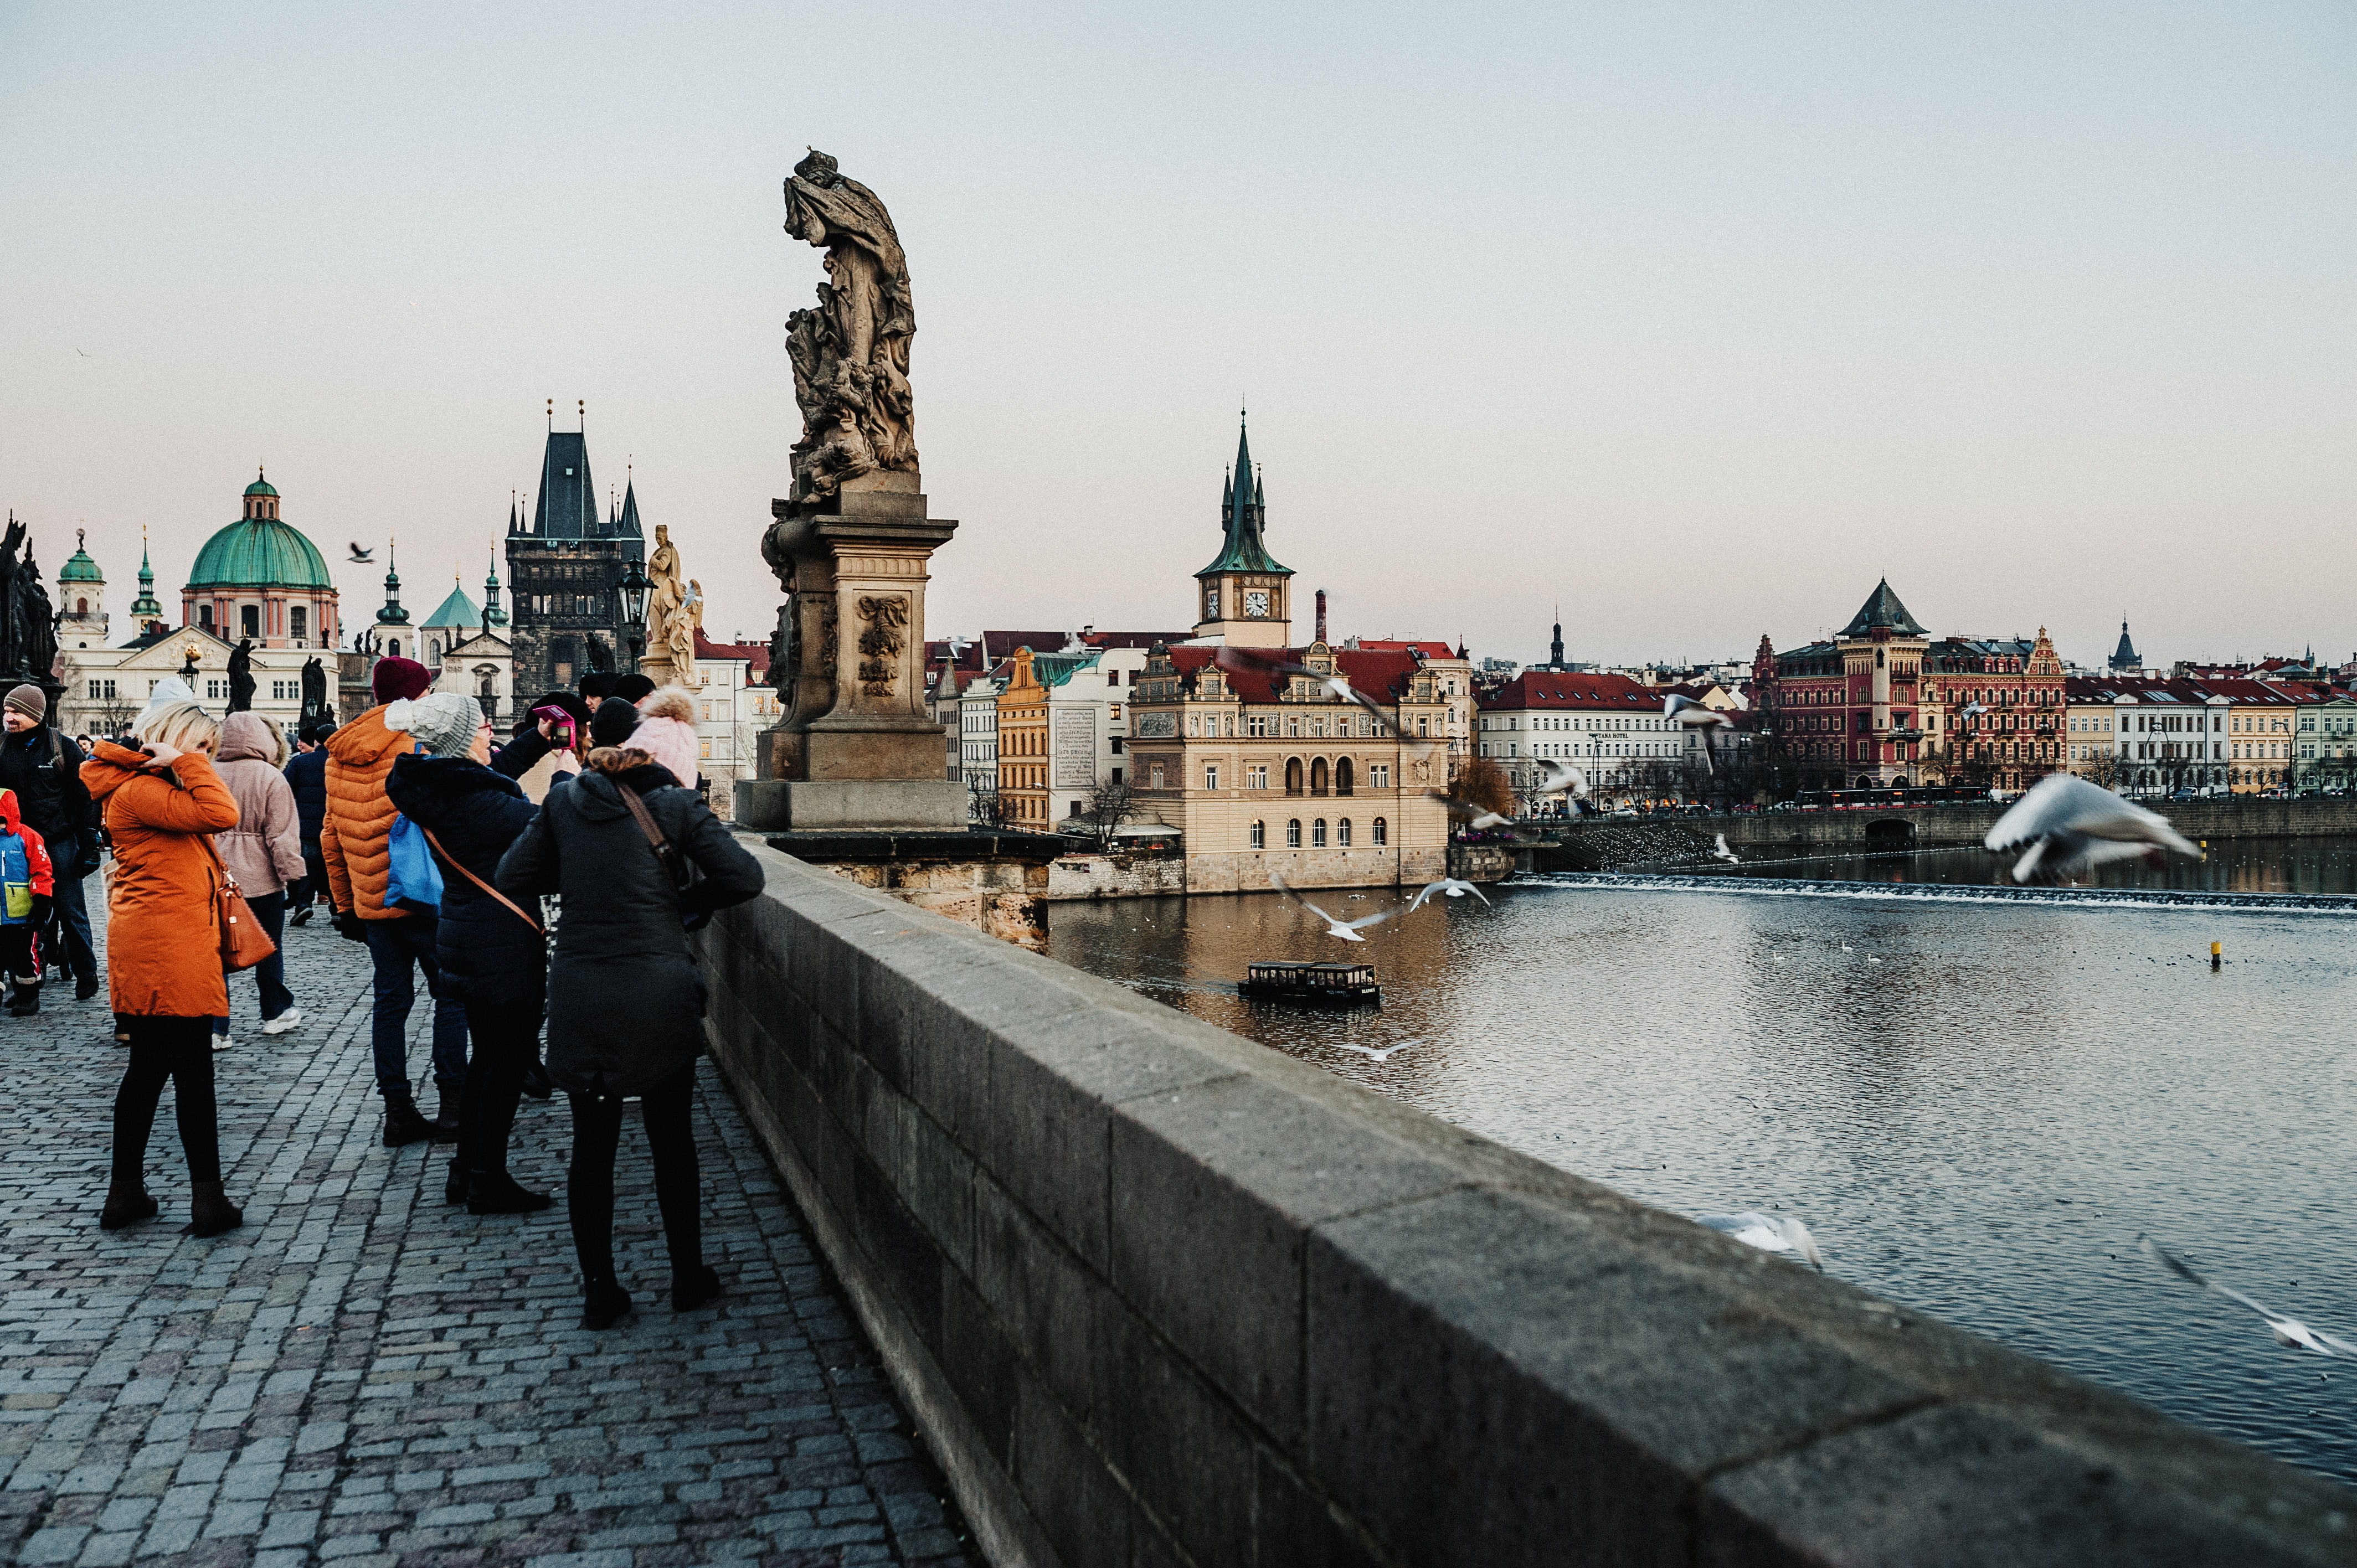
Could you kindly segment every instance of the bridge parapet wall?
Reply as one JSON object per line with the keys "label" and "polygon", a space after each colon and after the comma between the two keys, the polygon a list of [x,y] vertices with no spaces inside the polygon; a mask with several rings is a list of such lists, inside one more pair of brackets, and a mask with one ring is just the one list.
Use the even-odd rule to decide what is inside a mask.
{"label": "bridge parapet wall", "polygon": [[781,1167],[995,1563],[1113,1566],[1322,1564],[2357,1562],[2357,1497],[2000,1348],[1739,1245],[1039,956],[759,848],[769,890],[701,933],[713,1051]]}

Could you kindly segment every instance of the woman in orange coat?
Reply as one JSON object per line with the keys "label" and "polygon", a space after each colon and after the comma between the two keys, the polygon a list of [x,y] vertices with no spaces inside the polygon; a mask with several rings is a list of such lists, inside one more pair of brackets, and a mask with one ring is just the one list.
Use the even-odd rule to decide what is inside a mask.
{"label": "woman in orange coat", "polygon": [[221,873],[208,835],[234,827],[240,818],[233,797],[210,764],[220,725],[194,702],[167,703],[144,714],[135,729],[140,751],[102,741],[82,768],[83,781],[101,806],[115,859],[109,889],[107,950],[112,1006],[128,1024],[132,1057],[114,1103],[112,1177],[100,1224],[112,1230],[155,1216],[158,1207],[143,1184],[144,1159],[163,1086],[174,1082],[177,1119],[192,1185],[192,1219],[185,1233],[209,1237],[240,1226],[242,1213],[226,1197],[220,1166],[210,1021],[228,1011],[219,944]]}

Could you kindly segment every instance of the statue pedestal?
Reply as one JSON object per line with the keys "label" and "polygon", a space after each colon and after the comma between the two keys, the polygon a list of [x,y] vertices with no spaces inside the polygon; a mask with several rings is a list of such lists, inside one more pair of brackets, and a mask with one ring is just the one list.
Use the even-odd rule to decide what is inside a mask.
{"label": "statue pedestal", "polygon": [[773,643],[773,677],[786,714],[758,739],[755,779],[737,787],[738,818],[748,826],[772,832],[961,832],[969,818],[964,789],[946,778],[947,736],[924,710],[924,593],[931,553],[955,532],[955,521],[929,519],[916,473],[879,471],[846,479],[835,495],[811,501],[775,500],[762,553],[791,593]]}
{"label": "statue pedestal", "polygon": [[693,669],[683,674],[667,656],[646,656],[639,660],[639,671],[659,688],[669,685],[682,685],[693,691],[696,682]]}

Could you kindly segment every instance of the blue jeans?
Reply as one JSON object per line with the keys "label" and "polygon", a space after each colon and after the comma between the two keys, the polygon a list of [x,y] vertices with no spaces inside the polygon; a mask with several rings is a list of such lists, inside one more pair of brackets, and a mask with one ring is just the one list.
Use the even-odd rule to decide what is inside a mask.
{"label": "blue jeans", "polygon": [[53,865],[53,899],[59,926],[61,929],[63,956],[77,980],[95,980],[98,971],[82,880],[73,870],[80,856],[78,839],[62,838],[47,844]]}
{"label": "blue jeans", "polygon": [[435,1006],[432,1053],[436,1083],[447,1094],[455,1096],[462,1090],[466,1077],[468,1036],[463,1002],[444,996],[436,954],[437,918],[412,914],[399,918],[365,921],[367,942],[374,966],[371,1046],[380,1091],[410,1089],[405,1046],[406,1026],[414,993],[411,971],[413,963],[423,971]]}
{"label": "blue jeans", "polygon": [[[263,931],[271,939],[276,950],[253,970],[259,988],[262,1015],[265,1021],[277,1017],[293,1004],[294,997],[285,983],[284,923],[287,895],[283,891],[246,900]],[[229,1018],[222,1016],[212,1019],[212,1031],[217,1036],[229,1034]],[[224,970],[225,980],[233,981],[235,972]]]}

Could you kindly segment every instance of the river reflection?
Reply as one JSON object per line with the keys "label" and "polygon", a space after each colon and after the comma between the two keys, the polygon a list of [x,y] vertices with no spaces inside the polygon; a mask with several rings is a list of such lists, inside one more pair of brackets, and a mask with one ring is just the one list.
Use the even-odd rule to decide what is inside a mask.
{"label": "river reflection", "polygon": [[[2179,1283],[2136,1251],[2143,1230],[2276,1308],[2357,1338],[2357,1221],[2348,1203],[2357,1079],[2350,1051],[2357,994],[2352,916],[1847,898],[1580,886],[1490,889],[1494,905],[1438,899],[1348,948],[1275,897],[1244,895],[1053,906],[1054,955],[1637,1197],[1693,1215],[1760,1208],[1805,1217],[1839,1276],[2128,1391],[2179,1417],[2345,1480],[2357,1479],[2357,1365],[2278,1348],[2250,1312]],[[1385,1006],[1345,1015],[1243,1002],[1232,988],[1251,960],[1343,957],[1373,961],[1385,987]],[[1395,900],[1333,893],[1329,906],[1351,918]],[[1339,1047],[1341,1042],[1406,1048],[1380,1064]],[[2213,973],[2205,955],[2214,939],[2229,961]]]}

